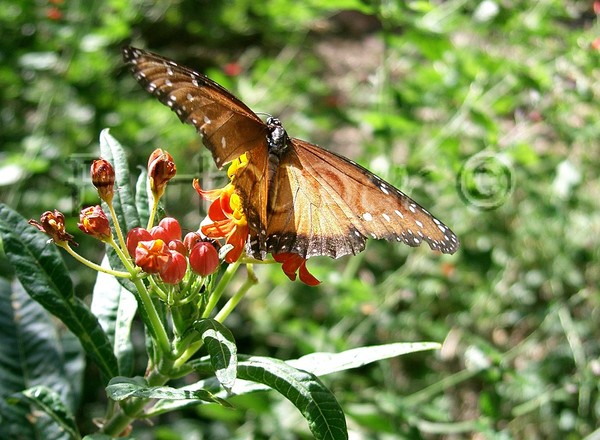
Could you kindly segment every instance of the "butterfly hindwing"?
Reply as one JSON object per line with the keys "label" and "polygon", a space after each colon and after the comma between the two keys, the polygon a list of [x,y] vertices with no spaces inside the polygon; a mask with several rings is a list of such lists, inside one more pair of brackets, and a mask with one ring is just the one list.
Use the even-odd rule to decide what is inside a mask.
{"label": "butterfly hindwing", "polygon": [[220,168],[225,164],[240,156],[247,151],[259,147],[266,148],[267,128],[263,121],[242,102],[224,88],[207,77],[167,59],[151,53],[130,47],[124,49],[123,54],[125,60],[130,66],[135,77],[142,86],[175,112],[182,122],[194,125],[203,138],[204,143],[211,152],[216,165]]}
{"label": "butterfly hindwing", "polygon": [[269,252],[295,252],[306,258],[315,255],[327,255],[334,258],[348,254],[355,254],[363,250],[367,238],[372,238],[401,241],[411,246],[419,246],[424,240],[432,249],[451,254],[458,248],[458,240],[452,231],[409,197],[391,185],[354,162],[302,140],[291,139],[292,148],[285,153],[280,163],[277,178],[277,192],[269,204],[267,236],[267,248]]}

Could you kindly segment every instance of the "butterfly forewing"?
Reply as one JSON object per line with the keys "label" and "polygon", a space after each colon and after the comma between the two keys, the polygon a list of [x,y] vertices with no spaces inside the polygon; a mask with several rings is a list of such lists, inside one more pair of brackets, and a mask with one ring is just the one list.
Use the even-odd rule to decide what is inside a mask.
{"label": "butterfly forewing", "polygon": [[194,125],[203,138],[203,142],[211,152],[217,166],[220,167],[254,148],[266,148],[267,128],[263,121],[242,102],[224,88],[205,76],[157,55],[134,48],[125,48],[122,55],[131,68],[136,79],[142,86],[175,112],[182,122]]}

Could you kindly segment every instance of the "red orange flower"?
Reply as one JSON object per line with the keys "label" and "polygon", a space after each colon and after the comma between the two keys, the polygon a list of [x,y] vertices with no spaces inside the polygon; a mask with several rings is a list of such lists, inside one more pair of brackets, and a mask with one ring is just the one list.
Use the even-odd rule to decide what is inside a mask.
{"label": "red orange flower", "polygon": [[[245,247],[249,232],[248,224],[243,209],[240,197],[235,191],[234,185],[230,183],[221,189],[205,191],[201,188],[196,178],[192,184],[200,196],[206,200],[212,201],[208,211],[208,216],[209,222],[201,227],[201,232],[208,237],[214,239],[225,239],[227,244],[231,244],[234,248],[229,251],[225,257],[225,262],[232,263],[239,259]],[[238,169],[247,165],[247,159],[245,154],[231,163],[228,171],[228,175],[232,180]]]}
{"label": "red orange flower", "polygon": [[321,283],[320,281],[308,272],[306,265],[307,260],[299,255],[291,253],[281,253],[273,255],[274,260],[282,264],[282,269],[287,276],[293,281],[296,279],[297,272],[299,272],[300,281],[310,286],[315,286]]}
{"label": "red orange flower", "polygon": [[153,274],[165,271],[171,261],[171,252],[163,240],[159,239],[146,241],[139,241],[135,250],[135,264],[140,267],[141,267],[144,272]]}

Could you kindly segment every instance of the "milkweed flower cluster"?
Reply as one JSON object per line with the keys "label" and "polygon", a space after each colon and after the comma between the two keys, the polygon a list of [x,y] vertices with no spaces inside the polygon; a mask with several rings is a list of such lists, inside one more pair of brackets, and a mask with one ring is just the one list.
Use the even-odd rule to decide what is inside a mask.
{"label": "milkweed flower cluster", "polygon": [[[109,162],[101,158],[93,162],[91,168],[91,179],[110,214],[106,214],[102,206],[98,205],[88,207],[81,210],[78,226],[81,231],[111,246],[117,253],[128,272],[121,272],[101,267],[85,259],[73,251],[71,245],[77,245],[73,236],[66,231],[64,215],[58,211],[43,213],[39,221],[30,220],[30,224],[49,235],[54,243],[66,250],[77,259],[92,268],[126,278],[134,278],[140,276],[153,276],[166,285],[178,285],[187,277],[189,281],[193,276],[208,277],[218,270],[220,263],[218,252],[218,244],[196,232],[192,232],[183,237],[181,226],[175,218],[165,217],[156,226],[152,226],[154,216],[157,210],[159,200],[163,195],[168,183],[176,174],[176,166],[170,154],[162,149],[157,149],[152,154],[148,162],[148,177],[150,191],[154,199],[149,222],[147,228],[135,227],[128,231],[125,238],[122,233],[113,204],[115,189],[115,170]],[[160,297],[168,297],[167,293],[155,287],[155,290]],[[118,244],[113,238],[113,229],[118,237]]]}

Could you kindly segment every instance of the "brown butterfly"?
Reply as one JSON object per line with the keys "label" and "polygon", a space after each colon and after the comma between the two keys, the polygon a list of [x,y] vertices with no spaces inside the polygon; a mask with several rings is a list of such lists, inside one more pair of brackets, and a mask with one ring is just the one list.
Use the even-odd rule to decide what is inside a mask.
{"label": "brown butterfly", "polygon": [[248,255],[263,260],[267,253],[293,253],[305,258],[321,255],[337,258],[349,254],[357,254],[364,249],[367,238],[404,242],[410,246],[419,246],[424,240],[434,250],[452,254],[459,248],[459,240],[449,228],[401,191],[351,160],[300,139],[289,137],[278,118],[269,117],[264,123],[249,107],[220,85],[203,75],[163,57],[132,47],[123,49],[124,60],[130,66],[137,81],[178,115],[181,121],[195,126],[219,168],[247,152],[248,164],[236,177],[234,182],[250,227],[249,240],[246,247]]}

